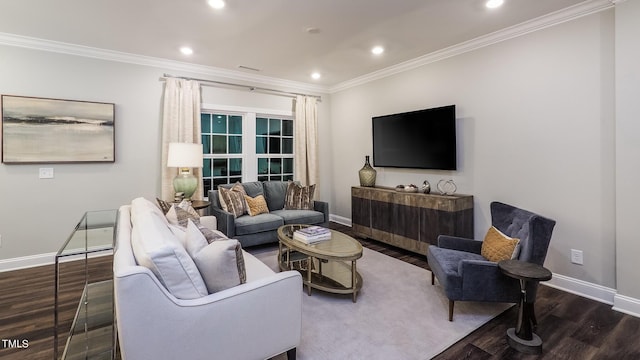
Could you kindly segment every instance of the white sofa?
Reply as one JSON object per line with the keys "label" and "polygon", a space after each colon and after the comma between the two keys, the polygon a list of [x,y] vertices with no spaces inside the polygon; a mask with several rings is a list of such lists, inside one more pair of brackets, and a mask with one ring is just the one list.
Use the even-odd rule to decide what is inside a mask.
{"label": "white sofa", "polygon": [[[252,360],[269,358],[285,352],[290,359],[295,359],[296,349],[300,342],[302,294],[302,280],[299,272],[291,271],[276,273],[252,255],[243,251],[246,274],[246,283],[211,294],[189,299],[181,299],[174,296],[148,267],[139,265],[134,254],[132,242],[131,204],[119,208],[114,259],[114,292],[118,339],[122,358],[126,360],[199,359]],[[156,236],[155,230],[133,236]],[[160,220],[157,224],[158,230],[163,226]]]}

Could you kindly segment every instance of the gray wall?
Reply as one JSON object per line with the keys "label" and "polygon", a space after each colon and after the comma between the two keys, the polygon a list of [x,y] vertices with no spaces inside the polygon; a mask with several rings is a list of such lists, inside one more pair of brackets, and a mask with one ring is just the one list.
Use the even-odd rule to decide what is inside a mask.
{"label": "gray wall", "polygon": [[[640,49],[637,42],[640,37],[640,0],[630,0],[616,5],[616,122],[617,126],[616,137],[616,194],[617,240],[616,244],[617,288],[619,294],[640,300],[640,283],[636,275],[638,267],[638,254],[640,254],[640,233],[638,229],[640,194],[638,187],[640,180],[640,122],[638,118],[640,113],[640,103],[638,99],[640,92]],[[637,308],[640,312],[640,304],[636,302]]]}
{"label": "gray wall", "polygon": [[[51,262],[55,251],[61,246],[85,211],[117,208],[140,195],[153,200],[160,192],[160,145],[161,123],[160,117],[163,83],[158,80],[165,72],[215,80],[215,77],[172,69],[165,69],[8,46],[0,46],[0,94],[116,103],[116,162],[108,164],[70,164],[0,165],[0,237],[0,268],[11,268],[14,264],[6,264],[19,258],[29,263]],[[204,103],[233,105],[264,109],[292,110],[292,99],[280,96],[217,88],[203,87],[202,96]],[[38,179],[39,167],[54,167],[54,179]],[[321,173],[326,177],[331,173],[327,151],[321,155]],[[328,114],[329,99],[326,95],[319,107],[320,120]],[[329,121],[321,121],[319,126],[320,136],[328,138],[330,126]],[[328,179],[320,182],[321,193],[328,192]]]}
{"label": "gray wall", "polygon": [[[555,26],[332,94],[333,147],[334,171],[333,212],[340,216],[351,218],[349,187],[358,184],[357,171],[363,164],[364,156],[372,153],[371,124],[372,116],[452,104],[457,104],[459,169],[455,171],[437,171],[378,168],[379,185],[420,184],[427,178],[433,186],[442,178],[452,178],[458,186],[458,192],[473,194],[475,202],[475,235],[481,239],[490,225],[489,203],[494,200],[510,203],[558,220],[545,264],[555,273],[612,288],[616,286],[615,238],[614,46],[614,11],[610,10]],[[570,263],[570,249],[578,249],[584,251],[584,266]]]}

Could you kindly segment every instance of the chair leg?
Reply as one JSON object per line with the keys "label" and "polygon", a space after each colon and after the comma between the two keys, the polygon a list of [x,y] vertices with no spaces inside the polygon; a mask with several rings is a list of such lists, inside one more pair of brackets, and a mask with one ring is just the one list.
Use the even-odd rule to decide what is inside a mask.
{"label": "chair leg", "polygon": [[434,285],[435,285],[435,277],[433,271],[431,274],[431,284]]}
{"label": "chair leg", "polygon": [[454,302],[453,300],[449,300],[449,321],[452,321],[453,319],[453,314]]}
{"label": "chair leg", "polygon": [[287,360],[296,360],[296,348],[293,348],[289,350],[287,352]]}

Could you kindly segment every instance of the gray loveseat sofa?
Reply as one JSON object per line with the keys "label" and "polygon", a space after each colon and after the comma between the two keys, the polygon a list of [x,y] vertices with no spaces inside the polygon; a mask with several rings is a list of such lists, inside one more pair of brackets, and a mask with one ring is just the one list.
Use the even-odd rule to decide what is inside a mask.
{"label": "gray loveseat sofa", "polygon": [[[217,220],[217,229],[222,232],[228,237],[239,240],[244,247],[268,243],[277,242],[277,228],[285,224],[312,224],[321,225],[329,222],[329,207],[327,202],[314,200],[314,210],[284,210],[285,199],[288,182],[284,181],[261,181],[242,183],[248,196],[253,197],[260,195],[264,196],[270,212],[253,216],[246,214],[236,218],[230,213],[221,208],[218,190],[209,190],[208,197],[210,203],[209,214],[215,216]],[[221,185],[226,188],[231,188],[233,184]]]}

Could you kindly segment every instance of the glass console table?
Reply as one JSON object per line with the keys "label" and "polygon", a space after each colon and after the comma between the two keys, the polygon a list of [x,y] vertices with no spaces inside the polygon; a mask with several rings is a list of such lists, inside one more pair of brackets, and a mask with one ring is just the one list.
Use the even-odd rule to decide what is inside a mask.
{"label": "glass console table", "polygon": [[61,359],[114,359],[115,355],[116,335],[114,320],[113,293],[113,284],[112,280],[96,282],[89,282],[88,262],[90,255],[100,253],[113,252],[116,229],[117,210],[87,211],[55,256],[55,265],[54,360],[58,360],[59,314],[60,275],[60,262],[75,260],[84,261],[84,287]]}

